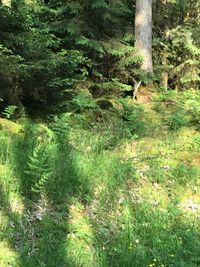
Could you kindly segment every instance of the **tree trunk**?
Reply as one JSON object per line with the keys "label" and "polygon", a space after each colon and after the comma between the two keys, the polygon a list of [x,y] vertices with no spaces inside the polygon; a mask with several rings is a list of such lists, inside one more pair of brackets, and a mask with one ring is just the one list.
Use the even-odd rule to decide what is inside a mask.
{"label": "tree trunk", "polygon": [[168,88],[168,73],[166,72],[162,72],[161,83],[161,85],[166,92]]}
{"label": "tree trunk", "polygon": [[143,61],[141,67],[141,69],[145,70],[148,74],[153,74],[152,52],[152,0],[137,0],[136,3],[135,25],[135,47],[138,53],[143,56]]}
{"label": "tree trunk", "polygon": [[[161,77],[161,85],[166,92],[168,88],[168,72],[165,70],[163,70]],[[167,65],[167,55],[165,49],[163,53],[162,64],[163,68],[165,69]]]}

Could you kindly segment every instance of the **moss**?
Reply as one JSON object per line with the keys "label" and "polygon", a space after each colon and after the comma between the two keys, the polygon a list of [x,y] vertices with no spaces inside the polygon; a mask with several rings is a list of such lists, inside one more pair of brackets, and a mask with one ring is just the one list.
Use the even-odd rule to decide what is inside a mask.
{"label": "moss", "polygon": [[6,130],[10,133],[15,134],[21,133],[22,131],[22,126],[16,123],[6,119],[0,118],[0,129],[3,130],[5,129]]}

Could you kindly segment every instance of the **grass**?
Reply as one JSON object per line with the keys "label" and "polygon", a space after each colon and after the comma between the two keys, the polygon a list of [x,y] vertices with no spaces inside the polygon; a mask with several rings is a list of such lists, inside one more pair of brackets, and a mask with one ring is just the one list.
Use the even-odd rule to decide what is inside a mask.
{"label": "grass", "polygon": [[189,98],[187,94],[170,109],[163,104],[162,109],[131,105],[120,110],[113,120],[109,113],[103,122],[94,123],[94,118],[84,118],[80,115],[70,117],[66,115],[47,123],[27,121],[19,124],[1,119],[0,144],[0,267],[27,267],[52,267],[57,266],[62,267],[142,267],[196,267],[200,265],[200,156],[200,136],[196,110],[188,109],[187,102]]}

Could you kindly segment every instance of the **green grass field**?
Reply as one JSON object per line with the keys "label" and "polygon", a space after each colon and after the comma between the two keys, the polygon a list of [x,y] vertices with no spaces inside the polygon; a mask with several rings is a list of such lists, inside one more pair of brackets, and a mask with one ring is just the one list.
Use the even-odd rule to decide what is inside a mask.
{"label": "green grass field", "polygon": [[133,104],[124,101],[118,111],[105,111],[100,119],[95,121],[95,116],[77,114],[73,115],[66,114],[47,123],[23,119],[18,122],[12,122],[5,119],[0,119],[1,128],[0,133],[0,267],[155,267],[200,267],[200,157],[199,96],[191,92],[179,97],[169,94],[166,99],[172,101],[169,108],[161,94],[151,107]]}

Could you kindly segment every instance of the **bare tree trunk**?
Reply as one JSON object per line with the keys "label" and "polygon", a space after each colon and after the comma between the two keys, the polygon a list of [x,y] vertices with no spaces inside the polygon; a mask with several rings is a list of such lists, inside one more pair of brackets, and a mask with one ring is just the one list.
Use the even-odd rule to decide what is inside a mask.
{"label": "bare tree trunk", "polygon": [[141,66],[141,68],[147,72],[148,73],[153,74],[152,52],[152,0],[137,0],[136,3],[135,25],[135,47],[138,53],[143,56],[143,62]]}
{"label": "bare tree trunk", "polygon": [[168,87],[168,73],[166,72],[162,72],[161,83],[162,86],[165,91],[167,91]]}
{"label": "bare tree trunk", "polygon": [[166,92],[168,88],[168,73],[165,69],[167,65],[167,54],[165,49],[164,49],[162,57],[162,65],[164,69],[161,75],[161,85]]}

